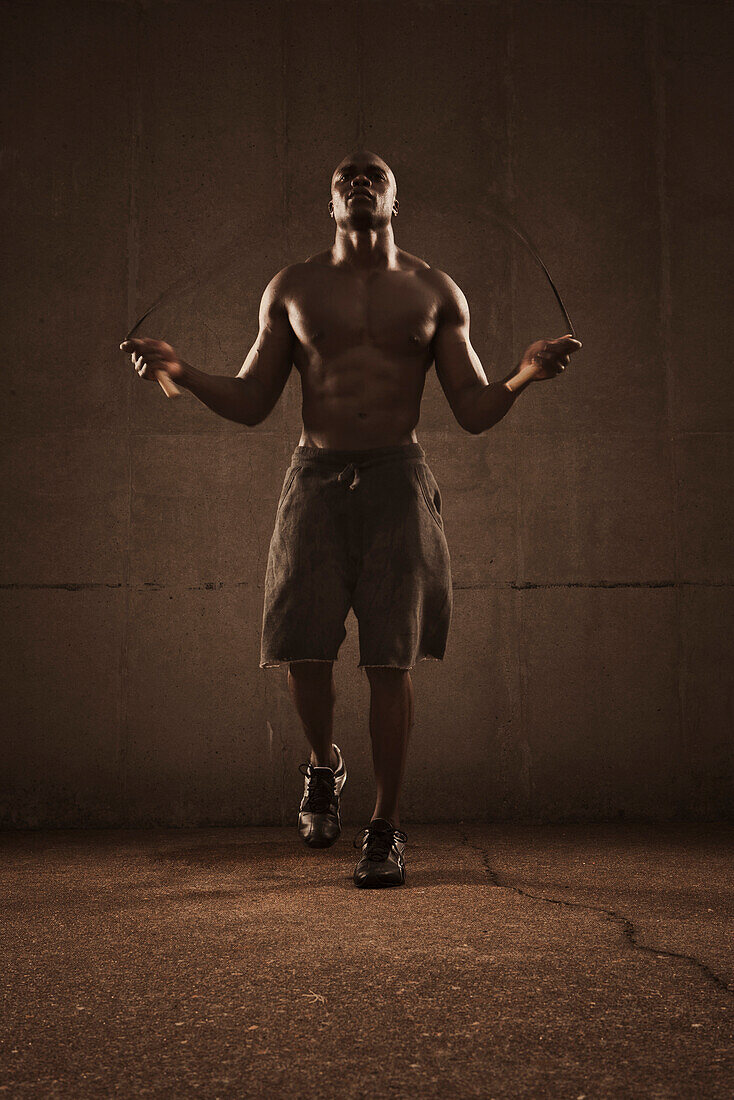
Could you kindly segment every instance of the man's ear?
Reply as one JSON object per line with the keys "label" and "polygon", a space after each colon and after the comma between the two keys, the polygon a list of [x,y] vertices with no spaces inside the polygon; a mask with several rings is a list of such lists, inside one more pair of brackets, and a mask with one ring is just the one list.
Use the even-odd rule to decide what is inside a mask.
{"label": "man's ear", "polygon": [[398,216],[399,207],[399,203],[397,199],[395,199],[393,205],[393,212],[394,216]]}

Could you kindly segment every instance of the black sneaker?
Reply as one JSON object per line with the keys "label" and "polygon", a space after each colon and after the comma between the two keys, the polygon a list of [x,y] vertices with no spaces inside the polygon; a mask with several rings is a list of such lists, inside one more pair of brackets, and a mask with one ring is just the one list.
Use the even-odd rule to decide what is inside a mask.
{"label": "black sneaker", "polygon": [[362,854],[354,872],[354,882],[356,886],[365,888],[395,886],[405,884],[405,871],[404,852],[407,836],[402,830],[393,828],[392,824],[385,819],[376,818],[354,839],[353,846],[362,848]]}
{"label": "black sneaker", "polygon": [[303,797],[300,806],[298,818],[298,827],[299,835],[308,846],[315,848],[325,848],[330,846],[340,837],[341,827],[339,808],[341,792],[347,777],[346,767],[338,746],[334,743],[333,747],[337,758],[337,766],[334,770],[328,767],[317,767],[309,763],[300,764],[299,769],[305,777]]}

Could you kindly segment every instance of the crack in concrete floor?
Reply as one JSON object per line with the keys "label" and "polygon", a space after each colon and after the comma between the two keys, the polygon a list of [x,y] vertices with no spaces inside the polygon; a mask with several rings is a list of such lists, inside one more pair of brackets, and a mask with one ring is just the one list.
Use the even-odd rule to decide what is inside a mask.
{"label": "crack in concrete floor", "polygon": [[705,978],[730,997],[734,997],[734,986],[728,982],[701,960],[695,956],[665,948],[652,947],[639,941],[639,933],[631,919],[608,907],[553,897],[539,893],[533,893],[515,884],[506,876],[492,867],[487,851],[479,845],[473,844],[465,833],[460,833],[462,842],[467,847],[479,853],[487,879],[496,888],[510,891],[525,898],[577,910],[583,910],[603,916],[611,923],[617,926],[628,945],[634,950],[656,957],[664,957],[687,962],[695,967]]}

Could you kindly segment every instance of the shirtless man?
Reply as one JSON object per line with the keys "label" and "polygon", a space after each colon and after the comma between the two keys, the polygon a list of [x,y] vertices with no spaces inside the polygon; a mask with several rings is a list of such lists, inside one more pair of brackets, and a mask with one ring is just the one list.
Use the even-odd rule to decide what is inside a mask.
{"label": "shirtless man", "polygon": [[153,381],[160,370],[219,415],[249,427],[262,423],[278,402],[294,363],[301,377],[303,430],[282,487],[267,565],[260,668],[288,664],[288,686],[311,750],[298,817],[299,835],[310,848],[328,847],[340,836],[340,797],[347,773],[342,754],[332,740],[335,695],[333,669],[350,606],[359,622],[360,662],[370,681],[370,730],[377,796],[371,821],[354,842],[362,851],[353,876],[356,886],[387,886],[405,883],[405,832],[399,828],[398,802],[413,716],[412,668],[419,659],[443,659],[451,616],[452,592],[449,554],[443,530],[440,491],[415,435],[426,376],[432,364],[458,425],[471,434],[480,434],[502,419],[528,384],[558,376],[581,343],[570,336],[533,342],[503,381],[489,383],[470,341],[468,305],[463,293],[448,275],[395,246],[392,222],[399,210],[395,175],[383,159],[362,148],[344,159],[332,175],[329,211],[336,224],[334,246],[277,273],[262,294],[257,338],[237,377],[213,376],[183,361],[169,344],[148,338],[125,341],[139,377]]}

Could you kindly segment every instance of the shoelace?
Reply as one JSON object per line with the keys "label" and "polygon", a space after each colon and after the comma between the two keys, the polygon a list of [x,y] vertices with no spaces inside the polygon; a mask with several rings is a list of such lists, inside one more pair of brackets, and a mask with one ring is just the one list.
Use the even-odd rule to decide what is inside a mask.
{"label": "shoelace", "polygon": [[382,825],[375,828],[371,824],[366,827],[354,838],[353,847],[357,848],[362,846],[367,838],[367,849],[364,857],[375,862],[384,862],[390,854],[394,838],[404,843],[408,840],[406,833],[399,829],[386,828]]}
{"label": "shoelace", "polygon": [[310,763],[304,763],[299,766],[300,773],[308,777],[307,797],[303,807],[306,811],[316,813],[326,813],[330,808],[335,796],[335,777],[331,769],[314,769]]}

